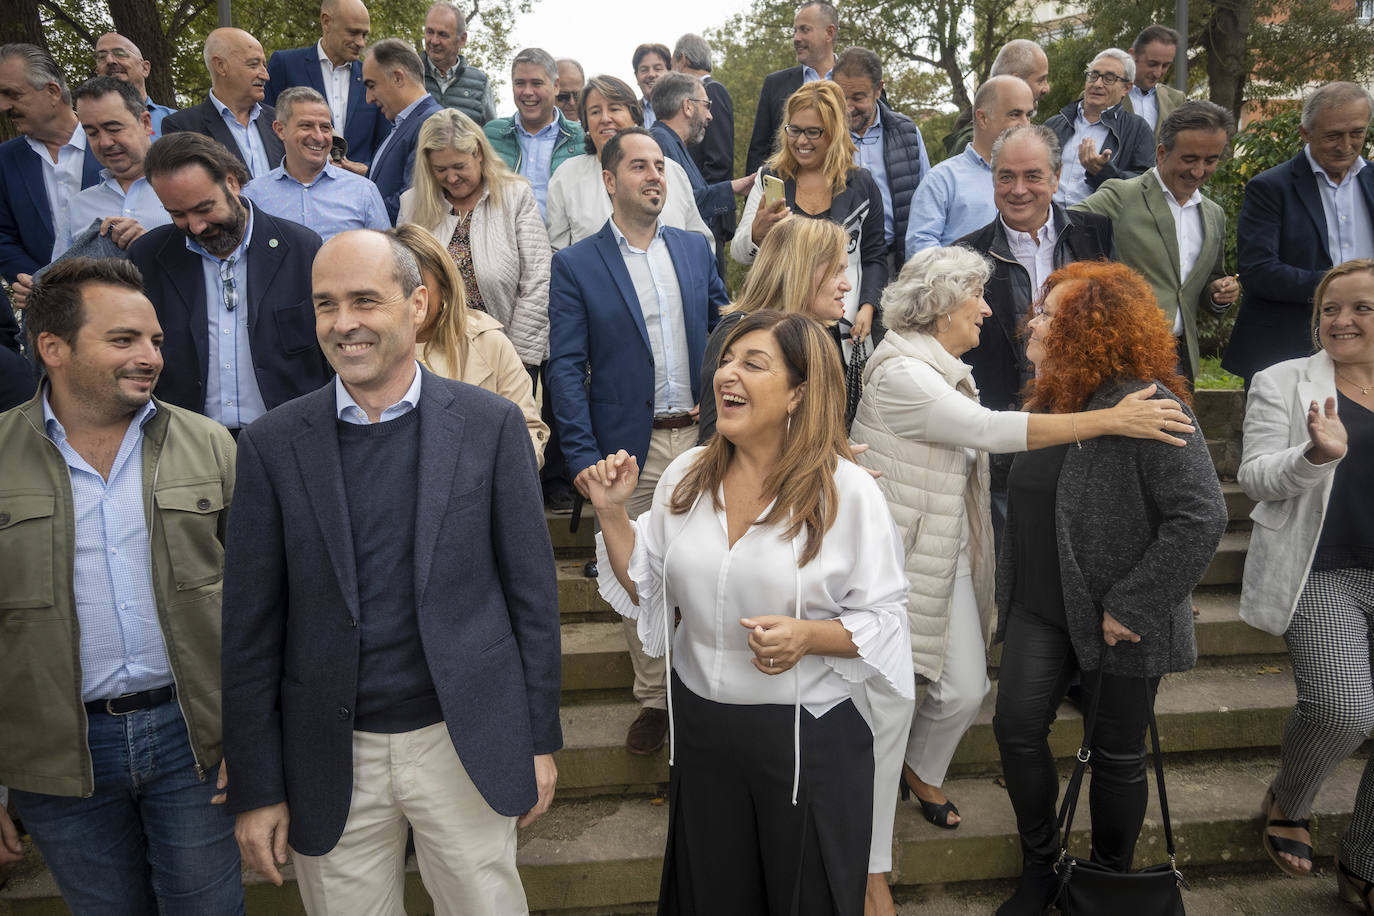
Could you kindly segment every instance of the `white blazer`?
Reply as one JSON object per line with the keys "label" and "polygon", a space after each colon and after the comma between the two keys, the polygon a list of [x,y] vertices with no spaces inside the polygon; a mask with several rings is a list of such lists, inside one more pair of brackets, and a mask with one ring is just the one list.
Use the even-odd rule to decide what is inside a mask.
{"label": "white blazer", "polygon": [[1311,444],[1306,421],[1308,406],[1314,401],[1324,407],[1326,399],[1337,395],[1333,362],[1324,350],[1309,357],[1287,360],[1255,374],[1251,382],[1244,423],[1243,455],[1237,479],[1248,496],[1259,501],[1250,516],[1254,523],[1244,571],[1240,615],[1250,625],[1280,636],[1288,627],[1304,587],[1318,544],[1338,460],[1315,466],[1304,456]]}

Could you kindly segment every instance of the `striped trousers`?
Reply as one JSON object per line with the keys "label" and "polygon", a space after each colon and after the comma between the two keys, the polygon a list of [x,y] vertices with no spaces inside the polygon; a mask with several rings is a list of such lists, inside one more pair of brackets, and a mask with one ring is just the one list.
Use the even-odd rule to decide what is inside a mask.
{"label": "striped trousers", "polygon": [[[1298,701],[1286,724],[1282,739],[1280,769],[1273,785],[1275,799],[1289,818],[1306,818],[1323,783],[1336,766],[1360,747],[1374,727],[1374,654],[1371,650],[1374,633],[1374,570],[1361,568],[1312,570],[1284,638],[1291,657]],[[1346,866],[1363,878],[1374,879],[1374,757],[1364,768],[1349,829],[1341,840],[1339,858]]]}

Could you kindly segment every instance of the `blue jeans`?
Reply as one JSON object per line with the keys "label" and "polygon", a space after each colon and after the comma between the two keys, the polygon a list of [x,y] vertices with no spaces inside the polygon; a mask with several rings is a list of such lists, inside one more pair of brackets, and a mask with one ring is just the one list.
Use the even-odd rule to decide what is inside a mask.
{"label": "blue jeans", "polygon": [[207,771],[203,780],[197,775],[187,729],[176,701],[125,715],[89,714],[88,739],[94,775],[94,795],[85,799],[12,790],[13,803],[51,871],[67,905],[75,914],[191,916],[231,916],[244,913],[240,855],[233,833],[234,820],[211,802],[218,768]]}

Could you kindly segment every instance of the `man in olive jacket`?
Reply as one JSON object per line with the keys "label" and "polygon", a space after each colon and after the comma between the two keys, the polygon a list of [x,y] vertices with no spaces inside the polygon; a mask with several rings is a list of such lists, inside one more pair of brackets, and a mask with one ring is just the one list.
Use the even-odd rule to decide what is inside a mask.
{"label": "man in olive jacket", "polygon": [[[0,481],[0,633],[0,777],[73,912],[132,914],[171,912],[179,901],[195,900],[205,913],[243,913],[240,861],[230,819],[213,807],[225,785],[221,746],[219,653],[223,540],[235,473],[235,443],[219,423],[151,398],[162,364],[162,331],[137,269],[126,260],[74,258],[57,264],[34,286],[27,311],[30,342],[47,376],[33,400],[0,415],[0,449],[6,469]],[[0,864],[22,855],[14,825],[0,808]]]}

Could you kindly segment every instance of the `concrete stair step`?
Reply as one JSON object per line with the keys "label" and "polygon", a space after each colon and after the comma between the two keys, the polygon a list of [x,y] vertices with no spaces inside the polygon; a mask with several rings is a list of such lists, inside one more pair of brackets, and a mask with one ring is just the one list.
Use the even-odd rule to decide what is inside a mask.
{"label": "concrete stair step", "polygon": [[[1287,659],[1262,659],[1250,662],[1204,667],[1164,678],[1156,703],[1162,746],[1167,754],[1192,754],[1276,747],[1296,696]],[[586,796],[620,793],[631,787],[656,786],[667,781],[667,749],[648,757],[632,755],[624,747],[625,734],[638,712],[636,704],[627,697],[624,701],[564,705],[561,714],[565,745],[557,756],[562,792]],[[972,727],[964,737],[950,767],[953,774],[996,774],[1001,768],[992,726],[998,686],[995,681]],[[1068,760],[1077,750],[1081,739],[1082,715],[1072,703],[1062,704],[1049,742],[1057,758]]]}
{"label": "concrete stair step", "polygon": [[572,517],[570,513],[557,513],[545,510],[546,522],[556,556],[563,557],[584,555],[591,556],[594,549],[594,514],[590,507],[584,507],[576,534],[569,530]]}
{"label": "concrete stair step", "polygon": [[1211,563],[1200,581],[1200,586],[1237,585],[1241,583],[1250,532],[1246,530],[1228,530],[1223,536]]}

